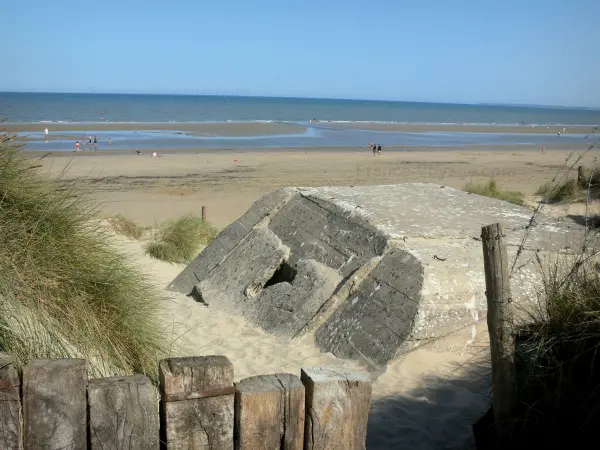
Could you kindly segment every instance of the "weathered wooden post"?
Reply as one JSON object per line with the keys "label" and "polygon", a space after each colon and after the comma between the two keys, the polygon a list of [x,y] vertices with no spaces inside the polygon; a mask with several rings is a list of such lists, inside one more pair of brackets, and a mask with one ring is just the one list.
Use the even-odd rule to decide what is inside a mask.
{"label": "weathered wooden post", "polygon": [[301,370],[301,378],[306,390],[305,446],[305,450],[328,450],[332,449],[359,450],[365,449],[366,443],[367,425],[370,406],[372,386],[369,378],[362,374],[330,368],[315,367]]}
{"label": "weathered wooden post", "polygon": [[86,361],[82,359],[58,359],[54,360],[34,360],[25,366],[23,370],[23,390],[24,446],[25,450],[42,449],[55,450],[62,449],[83,450],[87,449],[87,402],[86,397],[87,381],[87,374]]}
{"label": "weathered wooden post", "polygon": [[148,377],[141,375],[134,376],[102,378],[90,380],[88,388],[89,417],[91,450],[103,450],[108,448],[118,450],[159,450],[159,417],[157,392]]}
{"label": "weathered wooden post", "polygon": [[515,357],[515,346],[508,261],[506,245],[504,241],[504,231],[501,224],[497,223],[482,228],[482,237],[487,303],[487,320],[490,342],[492,369],[492,395],[494,418],[498,430],[502,435],[510,426],[510,420],[517,404],[517,387]]}
{"label": "weathered wooden post", "polygon": [[162,439],[167,449],[222,450],[233,450],[234,398],[235,388],[233,384],[234,373],[233,364],[224,356],[197,357],[171,358],[162,360],[159,365],[159,370],[161,393],[161,425]]}
{"label": "weathered wooden post", "polygon": [[587,186],[588,183],[586,179],[583,166],[578,166],[578,175],[577,180],[578,184],[580,187]]}
{"label": "weathered wooden post", "polygon": [[7,354],[0,352],[0,449],[7,450],[19,450],[21,447],[21,440],[20,417],[21,412],[20,391],[20,381],[18,373],[14,366],[13,361]]}
{"label": "weathered wooden post", "polygon": [[235,446],[236,450],[303,450],[304,441],[305,399],[305,388],[298,377],[290,374],[274,374],[245,378],[236,384],[235,411],[236,439]]}
{"label": "weathered wooden post", "polygon": [[201,220],[204,222],[206,222],[206,208],[207,207],[203,206],[201,208]]}

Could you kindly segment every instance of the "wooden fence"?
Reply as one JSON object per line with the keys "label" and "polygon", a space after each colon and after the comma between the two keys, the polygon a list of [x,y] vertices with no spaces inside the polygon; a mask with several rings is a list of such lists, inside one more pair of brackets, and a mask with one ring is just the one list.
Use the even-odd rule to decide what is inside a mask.
{"label": "wooden fence", "polygon": [[320,367],[302,369],[300,378],[291,374],[275,374],[250,377],[234,383],[234,367],[225,356],[205,356],[163,359],[159,364],[159,389],[155,388],[148,377],[139,375],[88,380],[86,360],[80,359],[35,360],[26,365],[20,378],[10,358],[0,353],[0,450],[62,449],[127,450],[150,449],[220,450],[224,449],[259,450],[341,449],[345,450],[364,449],[371,396],[371,382],[365,374]]}

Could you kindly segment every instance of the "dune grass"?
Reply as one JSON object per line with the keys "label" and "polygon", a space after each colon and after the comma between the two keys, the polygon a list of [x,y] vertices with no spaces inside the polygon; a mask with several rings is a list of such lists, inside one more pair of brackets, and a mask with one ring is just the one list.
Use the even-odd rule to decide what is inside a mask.
{"label": "dune grass", "polygon": [[553,185],[550,183],[546,183],[538,187],[537,191],[535,193],[536,195],[540,195],[544,201],[551,203],[559,203],[579,200],[584,197],[575,179],[567,179],[558,185]]}
{"label": "dune grass", "polygon": [[107,220],[113,230],[117,233],[123,235],[132,239],[140,239],[144,233],[146,229],[143,227],[137,224],[132,220],[120,214],[116,214],[118,215],[108,218]]}
{"label": "dune grass", "polygon": [[120,253],[111,247],[109,235],[91,219],[96,211],[95,205],[81,196],[67,183],[47,180],[36,171],[35,161],[23,157],[6,135],[0,135],[0,350],[11,354],[19,366],[34,358],[87,357],[92,375],[134,373],[146,374],[154,378],[157,370],[157,361],[165,346],[158,320],[159,308],[158,293],[144,276]]}
{"label": "dune grass", "polygon": [[568,443],[574,435],[593,434],[600,423],[600,389],[600,361],[598,357],[600,342],[600,280],[593,252],[573,258],[558,257],[542,266],[544,291],[536,308],[525,315],[521,327],[527,330],[526,337],[517,346],[517,356],[521,407],[520,412],[515,418],[515,431],[521,436],[539,443],[541,438],[550,444],[562,442]]}
{"label": "dune grass", "polygon": [[190,262],[198,253],[201,247],[210,243],[217,233],[213,227],[199,217],[192,215],[185,215],[176,219],[160,225],[155,233],[154,238],[146,247],[146,253],[157,259],[173,263],[183,263]]}
{"label": "dune grass", "polygon": [[500,189],[496,182],[492,179],[485,183],[479,183],[469,182],[464,186],[463,190],[470,193],[493,198],[502,200],[522,206],[524,203],[524,194],[518,191],[509,191]]}

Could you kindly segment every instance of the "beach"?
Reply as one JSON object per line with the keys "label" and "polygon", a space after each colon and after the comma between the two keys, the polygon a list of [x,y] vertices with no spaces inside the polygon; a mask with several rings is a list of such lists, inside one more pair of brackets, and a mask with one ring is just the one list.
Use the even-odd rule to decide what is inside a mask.
{"label": "beach", "polygon": [[[571,153],[569,149],[542,152],[516,146],[508,151],[499,148],[457,149],[437,151],[384,152],[376,157],[365,148],[350,151],[258,149],[250,150],[206,150],[184,153],[159,152],[156,157],[151,154],[85,152],[77,153],[58,152],[47,154],[26,153],[42,172],[74,183],[76,190],[100,202],[99,219],[121,214],[147,227],[189,213],[200,215],[203,205],[211,223],[220,230],[239,217],[262,195],[284,186],[350,186],[424,182],[459,188],[469,181],[496,180],[502,188],[521,191],[531,197],[540,185],[566,170],[565,162]],[[372,373],[373,391],[366,448],[377,450],[395,448],[428,449],[435,448],[458,449],[473,448],[472,426],[490,406],[489,345],[485,319],[391,361],[384,370]],[[321,352],[310,337],[297,341],[269,335],[240,317],[205,306],[184,295],[163,291],[163,323],[166,339],[173,341],[171,356],[224,354],[233,362],[236,380],[259,374],[286,372],[298,375],[302,367],[325,365],[367,372],[359,363]],[[144,253],[144,242],[115,235],[115,247],[126,252],[139,268],[149,275],[159,289],[164,289],[186,265],[157,261]],[[573,205],[559,206],[546,211],[563,218],[573,212]],[[578,164],[591,164],[592,157],[587,155]],[[585,205],[575,205],[576,212],[581,213]]]}
{"label": "beach", "polygon": [[[561,124],[559,119],[553,124],[516,125],[511,116],[511,122],[495,125],[492,120],[480,123],[399,123],[336,121],[218,121],[213,123],[151,120],[112,122],[8,123],[2,128],[18,135],[25,147],[23,154],[46,175],[71,182],[76,191],[100,203],[96,216],[101,226],[109,229],[107,218],[121,215],[149,228],[186,214],[200,215],[203,209],[209,222],[220,231],[243,215],[254,202],[266,194],[282,187],[358,186],[424,182],[461,189],[468,183],[495,180],[502,189],[522,192],[531,211],[540,199],[534,195],[541,185],[568,172],[576,177],[578,165],[593,167],[593,154],[585,152],[597,137],[584,138],[594,127]],[[485,320],[480,321],[392,360],[385,369],[370,373],[373,389],[367,441],[368,449],[408,448],[417,450],[434,448],[465,449],[473,445],[472,426],[490,407],[489,346]],[[236,381],[252,375],[287,372],[299,375],[301,367],[326,365],[368,372],[358,363],[321,352],[310,337],[292,341],[263,332],[245,319],[198,303],[186,296],[163,290],[186,266],[154,260],[143,251],[145,242],[114,235],[114,245],[125,253],[163,291],[162,318],[166,338],[172,343],[171,356],[224,354],[234,363]],[[599,210],[597,203],[547,206],[545,212],[564,219]],[[98,146],[86,146],[75,153],[74,142],[85,136],[98,136]],[[384,145],[381,155],[375,155],[368,149],[371,141]],[[49,130],[48,143],[43,132],[47,126]]]}
{"label": "beach", "polygon": [[[522,191],[527,196],[533,195],[539,186],[548,181],[559,171],[565,171],[564,163],[571,149],[539,151],[515,148],[508,150],[480,148],[466,151],[458,149],[438,151],[385,152],[375,157],[366,149],[356,149],[352,151],[330,151],[326,149],[285,151],[269,149],[218,151],[199,151],[180,154],[159,151],[157,158],[148,153],[142,155],[94,153],[90,152],[70,153],[56,152],[42,158],[39,162],[46,173],[74,181],[79,191],[88,193],[102,203],[101,214],[108,216],[121,213],[145,225],[175,217],[185,213],[200,213],[201,206],[206,206],[209,219],[214,225],[221,229],[243,214],[255,200],[267,193],[284,186],[349,186],[404,183],[409,182],[429,182],[461,189],[469,181],[481,182],[494,178],[503,189]],[[580,161],[584,165],[591,162],[591,157]],[[44,154],[35,154],[39,159]]]}

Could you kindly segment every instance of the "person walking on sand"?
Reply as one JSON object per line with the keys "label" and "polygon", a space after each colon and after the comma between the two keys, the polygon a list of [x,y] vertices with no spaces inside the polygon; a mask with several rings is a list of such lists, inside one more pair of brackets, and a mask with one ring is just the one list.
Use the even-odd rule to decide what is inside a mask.
{"label": "person walking on sand", "polygon": [[80,150],[80,145],[78,141],[76,141],[75,147],[77,152],[81,151]]}
{"label": "person walking on sand", "polygon": [[376,156],[376,152],[377,148],[376,144],[373,144],[372,150],[373,154],[373,156]]}
{"label": "person walking on sand", "polygon": [[382,148],[381,145],[378,145],[377,150],[378,155],[382,154],[381,153]]}
{"label": "person walking on sand", "polygon": [[45,138],[47,142],[48,139],[48,135],[49,133],[48,128],[45,128]]}

